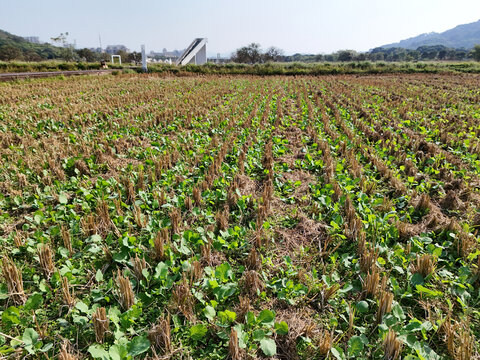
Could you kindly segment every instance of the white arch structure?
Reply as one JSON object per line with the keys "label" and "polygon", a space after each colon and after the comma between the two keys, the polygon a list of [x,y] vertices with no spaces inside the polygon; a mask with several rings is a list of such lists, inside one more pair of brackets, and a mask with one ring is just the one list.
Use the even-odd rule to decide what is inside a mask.
{"label": "white arch structure", "polygon": [[192,64],[201,65],[207,63],[206,48],[207,38],[196,38],[177,60],[175,65],[181,65]]}

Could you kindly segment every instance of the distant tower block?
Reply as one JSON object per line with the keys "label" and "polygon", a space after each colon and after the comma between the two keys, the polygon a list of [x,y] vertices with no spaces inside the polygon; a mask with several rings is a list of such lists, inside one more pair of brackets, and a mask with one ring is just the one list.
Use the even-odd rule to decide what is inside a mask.
{"label": "distant tower block", "polygon": [[206,48],[207,38],[196,38],[190,45],[183,53],[176,62],[176,65],[181,65],[192,64],[201,65],[207,63]]}

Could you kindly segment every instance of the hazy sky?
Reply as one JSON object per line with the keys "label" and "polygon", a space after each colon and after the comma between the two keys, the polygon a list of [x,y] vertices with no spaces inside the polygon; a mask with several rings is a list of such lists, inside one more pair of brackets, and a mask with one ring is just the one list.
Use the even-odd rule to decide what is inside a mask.
{"label": "hazy sky", "polygon": [[42,41],[47,41],[63,32],[69,32],[69,41],[77,40],[77,47],[98,47],[100,33],[103,47],[110,44],[124,44],[131,50],[140,50],[140,45],[145,43],[147,52],[151,50],[159,51],[165,48],[169,50],[185,48],[195,37],[207,37],[209,41],[207,47],[208,54],[228,55],[237,48],[256,41],[264,47],[276,46],[284,50],[286,54],[299,53],[327,53],[342,49],[352,49],[361,51],[431,31],[442,32],[457,25],[480,20],[480,0],[305,0],[288,1],[284,0],[171,0],[167,1],[85,0],[0,0],[0,29],[22,36],[39,36]]}

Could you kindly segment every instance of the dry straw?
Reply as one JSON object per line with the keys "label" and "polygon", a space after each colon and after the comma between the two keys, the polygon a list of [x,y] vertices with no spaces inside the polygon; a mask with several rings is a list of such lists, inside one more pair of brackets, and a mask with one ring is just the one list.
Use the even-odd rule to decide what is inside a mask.
{"label": "dry straw", "polygon": [[61,360],[77,360],[77,357],[69,352],[71,351],[70,348],[71,347],[68,341],[69,340],[64,340],[60,346],[60,352],[58,356],[58,359]]}
{"label": "dry straw", "polygon": [[73,292],[71,292],[68,280],[66,277],[62,277],[62,291],[64,302],[64,304],[71,308],[75,305],[75,300]]}
{"label": "dry straw", "polygon": [[92,320],[94,327],[95,332],[96,340],[99,343],[103,343],[105,336],[105,335],[109,328],[109,320],[106,315],[106,309],[103,307],[101,307],[96,309],[92,316]]}
{"label": "dry straw", "polygon": [[2,261],[2,270],[4,278],[7,285],[9,296],[16,305],[22,305],[26,302],[26,298],[23,287],[22,274],[18,269],[13,261],[6,256],[3,256]]}
{"label": "dry straw", "polygon": [[151,343],[152,347],[155,351],[159,351],[163,355],[170,354],[172,351],[171,337],[170,314],[165,318],[163,317],[159,318],[158,322],[152,327],[148,333],[148,337]]}
{"label": "dry straw", "polygon": [[49,279],[55,270],[55,268],[52,258],[53,260],[52,252],[50,246],[47,244],[43,244],[38,246],[38,252],[39,262],[42,270],[44,274]]}
{"label": "dry straw", "polygon": [[117,276],[117,283],[119,300],[120,304],[124,310],[128,310],[134,303],[134,295],[131,283],[128,277],[124,277],[118,269]]}
{"label": "dry straw", "polygon": [[232,327],[231,330],[229,340],[229,355],[232,360],[241,360],[239,343],[238,340],[238,335],[236,330]]}
{"label": "dry straw", "polygon": [[389,329],[383,345],[384,351],[384,359],[387,360],[396,360],[400,356],[402,349],[403,345],[401,341],[397,338],[395,331],[391,329]]}
{"label": "dry straw", "polygon": [[321,330],[318,340],[318,348],[319,354],[325,357],[327,356],[330,351],[332,346],[333,340],[332,333],[327,330],[323,330],[322,332]]}

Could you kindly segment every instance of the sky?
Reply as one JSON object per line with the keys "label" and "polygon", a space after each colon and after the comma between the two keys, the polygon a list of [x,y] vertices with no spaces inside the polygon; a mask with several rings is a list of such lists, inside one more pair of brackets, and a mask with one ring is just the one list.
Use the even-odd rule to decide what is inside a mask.
{"label": "sky", "polygon": [[132,51],[140,51],[141,44],[145,44],[146,52],[186,48],[195,37],[208,37],[207,51],[210,56],[218,54],[228,56],[236,49],[254,42],[258,43],[265,49],[272,46],[282,49],[286,54],[303,53],[329,53],[343,49],[366,51],[375,47],[395,42],[427,32],[441,32],[462,24],[480,20],[480,0],[291,0],[156,0],[80,0],[0,0],[0,29],[21,36],[39,36],[41,41],[50,41],[51,37],[67,32],[69,42],[76,40],[77,48],[90,47],[99,47],[99,34],[103,48],[108,45],[123,44]]}

